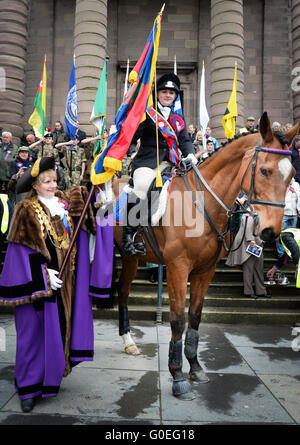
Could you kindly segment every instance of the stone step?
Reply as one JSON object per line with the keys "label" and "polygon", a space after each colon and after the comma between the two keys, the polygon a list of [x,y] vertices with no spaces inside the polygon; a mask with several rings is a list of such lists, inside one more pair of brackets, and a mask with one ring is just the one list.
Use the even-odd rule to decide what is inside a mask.
{"label": "stone step", "polygon": [[[237,307],[226,308],[210,307],[204,307],[202,313],[201,321],[209,323],[224,323],[237,324],[241,323],[250,324],[264,324],[287,325],[294,325],[300,322],[300,309],[296,310],[290,310],[286,309],[282,310],[266,309],[245,308]],[[136,320],[140,321],[149,320],[156,321],[158,312],[161,321],[164,322],[169,322],[169,311],[168,307],[164,306],[158,311],[156,307],[147,305],[133,305],[129,307],[129,319],[132,321]],[[118,308],[101,310],[94,307],[93,311],[95,319],[118,319]],[[188,311],[186,308],[186,319],[187,321]]]}
{"label": "stone step", "polygon": [[[237,297],[227,296],[216,296],[206,295],[204,302],[204,307],[222,307],[226,308],[233,307],[248,307],[260,309],[262,308],[287,309],[300,309],[300,296],[283,297],[281,296],[273,296],[270,298],[266,298],[260,297],[256,299],[246,298],[241,296]],[[158,301],[157,294],[146,294],[142,295],[137,293],[131,293],[128,301],[128,305],[149,305],[156,306]],[[164,292],[162,295],[162,306],[168,306],[169,304],[168,294]],[[188,296],[186,299],[186,306],[190,305]]]}
{"label": "stone step", "polygon": [[[243,292],[243,281],[241,280],[239,281],[212,281],[207,292],[207,295],[216,295],[221,296],[225,295],[232,296],[240,296]],[[147,280],[139,279],[135,279],[132,284],[130,294],[148,295],[149,294],[157,294],[157,284],[151,283]],[[271,286],[266,286],[270,291],[272,295],[281,296],[300,296],[300,291],[295,286],[295,280],[291,278],[290,284],[286,286],[281,286],[277,285]],[[163,288],[163,292],[167,293],[167,283],[163,283],[162,290]],[[190,284],[188,281],[188,290]]]}

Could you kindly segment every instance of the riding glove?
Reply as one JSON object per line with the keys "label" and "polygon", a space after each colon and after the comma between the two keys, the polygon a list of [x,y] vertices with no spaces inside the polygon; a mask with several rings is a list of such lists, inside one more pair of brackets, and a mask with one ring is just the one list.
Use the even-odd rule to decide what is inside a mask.
{"label": "riding glove", "polygon": [[193,153],[189,153],[187,157],[182,160],[185,161],[190,161],[192,164],[197,165],[198,161],[198,160],[194,154]]}

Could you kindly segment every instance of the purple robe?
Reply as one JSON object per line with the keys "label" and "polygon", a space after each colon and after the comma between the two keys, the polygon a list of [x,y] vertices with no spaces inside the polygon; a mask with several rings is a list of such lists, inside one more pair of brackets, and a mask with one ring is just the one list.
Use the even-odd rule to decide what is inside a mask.
{"label": "purple robe", "polygon": [[[57,299],[47,283],[45,268],[47,261],[43,256],[32,249],[16,243],[9,243],[0,281],[0,302],[20,302],[15,308],[15,320],[17,339],[15,374],[15,383],[20,399],[32,398],[40,395],[44,397],[55,396],[59,391],[66,364]],[[72,324],[70,350],[70,363],[73,367],[80,362],[93,360],[93,323],[91,299],[88,295],[90,266],[88,243],[88,234],[81,229],[77,242],[79,253],[76,274],[76,286],[72,312]],[[37,295],[41,297],[31,302]]]}

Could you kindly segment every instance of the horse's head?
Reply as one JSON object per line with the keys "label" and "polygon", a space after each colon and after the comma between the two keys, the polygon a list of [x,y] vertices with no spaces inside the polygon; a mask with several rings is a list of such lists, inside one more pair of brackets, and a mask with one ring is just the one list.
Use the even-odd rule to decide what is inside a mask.
{"label": "horse's head", "polygon": [[285,199],[286,190],[295,172],[291,162],[291,158],[288,147],[292,140],[299,130],[299,124],[295,125],[290,131],[285,134],[277,134],[272,132],[270,121],[266,112],[264,112],[260,120],[260,137],[256,137],[256,147],[247,151],[243,159],[239,173],[239,179],[245,192],[259,217],[259,235],[265,241],[273,241],[279,234],[281,230]]}

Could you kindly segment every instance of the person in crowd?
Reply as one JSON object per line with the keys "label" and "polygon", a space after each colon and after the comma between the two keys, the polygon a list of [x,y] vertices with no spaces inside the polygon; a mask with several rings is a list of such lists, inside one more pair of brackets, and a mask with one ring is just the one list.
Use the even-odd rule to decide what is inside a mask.
{"label": "person in crowd", "polygon": [[202,151],[200,151],[195,155],[197,159],[200,159],[200,162],[203,162],[212,155],[215,150],[214,144],[212,140],[208,139],[206,142],[206,146],[205,148],[203,147]]}
{"label": "person in crowd", "polygon": [[26,135],[26,144],[28,147],[32,144],[36,142],[36,138],[34,134],[32,133],[28,133],[30,134]]}
{"label": "person in crowd", "polygon": [[18,148],[17,152],[17,156],[15,160],[11,162],[10,167],[10,177],[11,177],[17,173],[20,169],[21,168],[25,169],[32,166],[32,163],[29,158],[30,151],[29,153],[29,148],[25,146],[22,146]]}
{"label": "person in crowd", "polygon": [[87,190],[76,186],[67,195],[57,191],[54,157],[45,157],[37,160],[31,169],[27,169],[18,181],[16,192],[28,194],[16,205],[7,238],[8,246],[0,282],[0,304],[14,306],[14,312],[17,340],[15,370],[15,385],[21,404],[22,410],[28,414],[33,408],[39,395],[45,398],[57,395],[63,378],[67,376],[75,365],[83,361],[91,361],[93,356],[92,309],[88,296],[88,288],[83,286],[90,279],[87,275],[90,265],[88,250],[88,242],[83,243],[80,235],[90,231],[96,233],[95,221],[91,210],[87,215],[80,232],[76,260],[74,247],[63,274],[59,279],[58,274],[70,244],[74,229],[73,216],[81,215],[87,196]]}
{"label": "person in crowd", "polygon": [[288,258],[290,258],[296,267],[295,275],[296,281],[296,287],[300,289],[300,280],[298,276],[300,271],[299,272],[300,244],[300,228],[290,227],[280,232],[280,241],[284,248],[284,253],[279,257],[277,261],[267,273],[267,276],[270,280],[273,279],[275,273],[279,272],[284,266],[287,262]]}
{"label": "person in crowd", "polygon": [[[297,228],[298,216],[300,213],[300,185],[293,177],[286,192],[284,214],[282,222],[282,230],[292,227]],[[285,252],[284,248],[280,241],[276,241],[276,245],[278,257],[281,257]]]}
{"label": "person in crowd", "polygon": [[291,123],[287,123],[284,127],[284,131],[285,133],[289,131],[293,126]]}
{"label": "person in crowd", "polygon": [[198,152],[202,153],[204,150],[203,142],[203,138],[202,131],[200,130],[198,130],[195,138],[193,144],[195,154],[200,153]]}
{"label": "person in crowd", "polygon": [[[154,179],[159,176],[157,162],[159,157],[159,172],[161,172],[166,168],[179,163],[180,150],[184,158],[192,163],[197,164],[197,159],[194,154],[194,149],[182,116],[172,113],[171,107],[180,91],[180,81],[177,75],[173,73],[167,73],[158,79],[157,84],[157,102],[159,115],[153,108],[147,109],[146,118],[139,126],[130,145],[136,145],[139,138],[141,141],[140,147],[132,162],[132,169],[133,191],[128,195],[127,212],[127,225],[123,227],[123,233],[122,246],[124,255],[133,255],[145,253],[144,242],[134,243],[134,236],[138,228],[139,222],[131,220],[132,210],[135,205],[147,203],[147,190]],[[158,142],[159,156],[157,154],[156,122],[157,118],[161,123],[158,127]],[[169,132],[171,132],[174,141],[178,141],[178,146],[169,146],[170,136]]]}
{"label": "person in crowd", "polygon": [[247,119],[247,121],[246,126],[240,129],[239,132],[240,134],[247,133],[255,131],[258,131],[258,129],[256,125],[255,124],[255,118],[253,116],[249,116]]}
{"label": "person in crowd", "polygon": [[18,154],[16,160],[11,162],[10,169],[10,180],[8,184],[8,192],[11,202],[15,204],[23,197],[21,196],[16,196],[15,191],[16,185],[18,180],[22,175],[26,169],[32,167],[33,163],[29,158],[29,148],[25,146],[21,146],[18,150]]}
{"label": "person in crowd", "polygon": [[206,132],[205,137],[208,141],[209,138],[212,142],[213,140],[214,148],[217,149],[220,147],[218,142],[216,138],[214,138],[211,134],[211,129],[209,126],[206,128]]}
{"label": "person in crowd", "polygon": [[17,154],[18,147],[12,141],[12,133],[7,131],[2,131],[2,142],[0,148],[0,192],[6,193],[9,180],[10,180],[10,164],[15,158]]}
{"label": "person in crowd", "polygon": [[73,141],[70,141],[66,144],[73,144],[71,145],[63,145],[59,150],[63,156],[63,161],[65,166],[64,173],[65,180],[67,189],[75,185],[80,185],[83,181],[87,164],[87,160],[85,150],[83,146],[80,146],[80,142],[77,138]]}
{"label": "person in crowd", "polygon": [[273,122],[272,126],[272,130],[273,132],[277,132],[282,130],[281,124],[279,122],[275,121],[276,122]]}
{"label": "person in crowd", "polygon": [[39,159],[44,156],[45,151],[51,151],[53,152],[56,165],[60,165],[60,158],[58,150],[54,147],[53,142],[53,135],[52,133],[48,131],[49,132],[45,133],[44,137],[39,139],[39,140],[29,146],[29,149],[34,151],[35,153],[35,159]]}
{"label": "person in crowd", "polygon": [[78,142],[79,147],[82,147],[82,143],[81,145],[82,140],[86,139],[87,137],[86,132],[82,130],[79,128],[80,126],[79,122],[77,122],[77,128],[75,134],[75,138]]}
{"label": "person in crowd", "polygon": [[70,139],[70,137],[64,132],[64,128],[62,123],[60,121],[56,121],[55,124],[53,134],[53,146],[54,146],[58,143],[64,142],[68,142]]}
{"label": "person in crowd", "polygon": [[293,140],[292,144],[291,145],[292,155],[291,160],[292,164],[296,171],[294,177],[296,181],[300,184],[300,135],[297,135]]}
{"label": "person in crowd", "polygon": [[13,213],[14,208],[13,204],[6,193],[0,193],[0,271],[2,268],[2,262],[4,258],[5,253],[5,249],[3,249],[5,240],[6,240],[10,225]]}
{"label": "person in crowd", "polygon": [[[253,236],[253,217],[244,213],[241,219],[240,227],[235,237],[233,244],[226,261],[226,265],[230,267],[242,266],[243,273],[244,297],[257,299],[259,297],[271,298],[264,284],[264,262],[263,252],[262,248],[258,257],[247,250],[248,246],[251,246],[254,254],[258,246],[263,247],[263,241],[257,236]],[[245,200],[246,197],[242,198]]]}
{"label": "person in crowd", "polygon": [[190,124],[188,127],[188,132],[191,142],[193,143],[196,137],[197,133],[196,126],[195,128],[194,124]]}
{"label": "person in crowd", "polygon": [[[37,140],[34,134],[33,133],[29,133],[26,137],[25,139],[26,141],[24,145],[26,145],[28,147],[35,143]],[[36,159],[36,155],[34,150],[30,149],[29,150],[29,157],[31,161],[35,161]]]}

